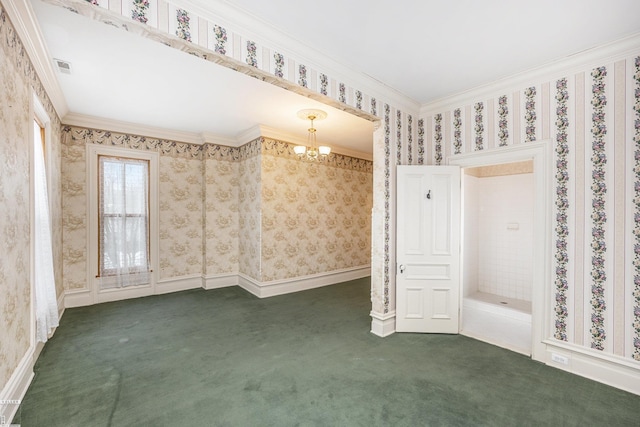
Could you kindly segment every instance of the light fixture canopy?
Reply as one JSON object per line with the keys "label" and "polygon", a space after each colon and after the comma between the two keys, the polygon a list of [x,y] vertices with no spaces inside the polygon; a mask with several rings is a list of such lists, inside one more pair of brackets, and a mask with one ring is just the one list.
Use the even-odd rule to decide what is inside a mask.
{"label": "light fixture canopy", "polygon": [[314,120],[321,120],[327,117],[327,113],[325,111],[317,109],[305,109],[298,111],[297,116],[302,119],[310,120],[310,126],[308,129],[308,135],[307,146],[294,146],[294,153],[298,155],[302,159],[313,161],[318,160],[324,160],[330,153],[332,149],[328,146],[318,146],[317,141],[316,130],[314,126]]}

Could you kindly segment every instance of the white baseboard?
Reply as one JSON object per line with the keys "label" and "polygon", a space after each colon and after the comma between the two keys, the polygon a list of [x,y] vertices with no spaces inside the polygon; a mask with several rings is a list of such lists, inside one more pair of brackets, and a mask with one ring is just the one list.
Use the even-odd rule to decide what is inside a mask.
{"label": "white baseboard", "polygon": [[165,279],[158,281],[155,286],[155,292],[149,285],[136,288],[119,289],[104,291],[98,294],[97,299],[92,290],[84,289],[64,292],[64,308],[71,308],[91,305],[104,302],[115,301],[158,294],[163,294],[191,289],[202,288],[202,276],[198,274]]}
{"label": "white baseboard", "polygon": [[64,296],[64,305],[65,309],[90,305],[94,304],[92,292],[87,289],[82,289],[84,290],[65,291]]}
{"label": "white baseboard", "polygon": [[268,282],[261,282],[242,274],[237,275],[239,278],[238,285],[249,292],[260,298],[264,298],[307,290],[353,280],[370,276],[371,272],[370,266],[362,266],[353,268],[339,270],[307,276]]}
{"label": "white baseboard", "polygon": [[224,287],[237,286],[239,285],[239,277],[237,273],[231,274],[223,274],[207,276],[202,276],[202,287],[206,290],[222,288]]}
{"label": "white baseboard", "polygon": [[384,314],[378,313],[372,311],[370,315],[372,319],[371,328],[371,333],[381,337],[385,337],[395,333],[395,311],[388,313]]}
{"label": "white baseboard", "polygon": [[261,297],[260,282],[259,282],[252,278],[243,274],[238,274],[238,286],[242,288],[248,292],[258,297]]}
{"label": "white baseboard", "polygon": [[155,289],[155,294],[163,294],[198,288],[202,288],[202,275],[191,275],[159,280],[156,284]]}
{"label": "white baseboard", "polygon": [[37,358],[35,355],[35,347],[31,346],[23,357],[7,383],[0,393],[0,420],[3,416],[6,424],[9,424],[16,414],[20,404],[25,395],[34,376],[33,367]]}
{"label": "white baseboard", "polygon": [[557,341],[545,340],[546,350],[544,363],[550,366],[624,390],[640,396],[640,363],[617,356],[602,354],[596,351]]}

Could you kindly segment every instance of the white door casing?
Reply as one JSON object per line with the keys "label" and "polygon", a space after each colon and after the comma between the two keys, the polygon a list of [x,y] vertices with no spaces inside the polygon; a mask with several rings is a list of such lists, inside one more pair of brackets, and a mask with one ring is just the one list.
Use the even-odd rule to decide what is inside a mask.
{"label": "white door casing", "polygon": [[460,168],[456,166],[397,166],[397,255],[396,278],[396,332],[459,333],[460,252]]}
{"label": "white door casing", "polygon": [[455,156],[449,159],[449,163],[462,168],[483,166],[527,160],[533,160],[534,166],[534,207],[532,309],[532,341],[531,356],[533,360],[544,361],[548,356],[546,347],[549,342],[546,337],[551,336],[553,309],[553,283],[551,272],[553,256],[552,251],[552,211],[551,207],[553,202],[551,185],[553,170],[551,160],[553,156],[551,150],[553,146],[552,141],[547,140],[517,145],[490,150],[478,151]]}

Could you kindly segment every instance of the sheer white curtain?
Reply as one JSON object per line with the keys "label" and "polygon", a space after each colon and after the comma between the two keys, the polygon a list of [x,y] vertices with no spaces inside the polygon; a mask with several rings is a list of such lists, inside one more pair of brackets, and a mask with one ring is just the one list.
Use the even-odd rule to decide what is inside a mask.
{"label": "sheer white curtain", "polygon": [[34,247],[35,251],[34,264],[35,309],[36,315],[36,339],[41,342],[46,342],[52,329],[58,326],[58,309],[57,305],[53,262],[52,243],[46,175],[41,128],[39,124],[34,121],[34,209],[35,213],[34,230]]}
{"label": "sheer white curtain", "polygon": [[148,192],[149,184],[149,162],[145,160],[99,156],[99,245],[100,259],[99,272],[101,289],[118,288],[149,283],[150,277],[148,232],[149,228]]}

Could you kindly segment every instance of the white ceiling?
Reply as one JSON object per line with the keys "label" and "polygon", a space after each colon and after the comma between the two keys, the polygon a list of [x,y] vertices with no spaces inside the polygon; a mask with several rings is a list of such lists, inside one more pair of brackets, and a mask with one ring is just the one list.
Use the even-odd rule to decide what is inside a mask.
{"label": "white ceiling", "polygon": [[304,142],[310,122],[297,118],[297,112],[302,109],[318,108],[328,112],[327,118],[316,123],[318,142],[338,147],[337,151],[371,153],[373,126],[371,122],[246,75],[187,54],[162,44],[87,18],[56,6],[34,0],[32,4],[51,57],[71,62],[72,74],[55,73],[71,113],[199,134],[214,134],[234,141],[238,135],[260,125],[297,137]]}
{"label": "white ceiling", "polygon": [[[640,32],[640,0],[412,0],[396,1],[382,0],[323,0],[319,2],[283,0],[225,0],[308,45],[381,81],[422,104],[464,91],[550,62],[584,50]],[[206,4],[206,0],[192,0],[193,4]]]}
{"label": "white ceiling", "polygon": [[[408,0],[393,2],[386,0],[324,0],[320,3],[288,0],[223,0],[229,7],[240,8],[251,16],[322,53],[380,81],[422,104],[500,79],[636,33],[640,32],[640,0],[549,0],[522,1],[510,0]],[[260,124],[304,137],[306,124],[296,118],[296,111],[303,108],[320,107],[319,103],[209,62],[203,61],[159,44],[71,13],[63,9],[31,0],[51,56],[70,61],[73,67],[73,75],[58,74],[58,79],[71,112],[197,133],[208,132],[232,138],[255,125]],[[372,124],[331,107],[321,106],[329,115],[326,121],[317,123],[318,137],[322,142],[371,153]],[[215,6],[208,0],[189,0],[203,8]]]}

